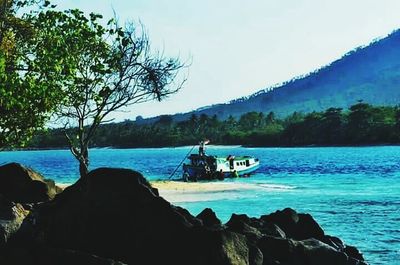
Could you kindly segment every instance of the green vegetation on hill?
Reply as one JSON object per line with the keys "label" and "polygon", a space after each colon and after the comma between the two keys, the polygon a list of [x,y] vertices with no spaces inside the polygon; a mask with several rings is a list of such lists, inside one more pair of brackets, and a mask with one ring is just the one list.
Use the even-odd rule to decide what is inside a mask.
{"label": "green vegetation on hill", "polygon": [[[345,111],[340,108],[330,108],[324,111],[306,114],[295,112],[283,119],[278,119],[273,112],[266,114],[255,112],[249,112],[236,119],[231,116],[227,120],[219,121],[215,115],[211,117],[204,114],[199,116],[193,115],[187,120],[180,122],[174,122],[171,116],[161,116],[158,121],[152,124],[140,125],[132,121],[100,125],[91,143],[91,147],[106,147],[110,146],[122,148],[142,147],[178,146],[196,144],[200,139],[207,138],[211,140],[213,144],[237,144],[255,146],[292,146],[315,145],[360,145],[367,144],[400,143],[400,107],[374,106],[361,102],[352,106]],[[31,148],[56,148],[68,146],[62,129],[54,129],[37,135],[31,143]],[[71,129],[71,134],[75,133]]]}
{"label": "green vegetation on hill", "polygon": [[173,116],[174,120],[179,121],[187,119],[194,113],[198,115],[205,114],[209,116],[217,115],[219,119],[224,120],[231,115],[238,118],[246,112],[253,111],[267,113],[272,111],[279,117],[286,117],[295,111],[307,113],[314,111],[322,111],[332,106],[345,109],[349,108],[356,100],[361,99],[373,105],[386,106],[396,106],[400,101],[400,48],[400,30],[397,30],[387,37],[374,42],[365,47],[359,48],[346,54],[341,58],[322,68],[303,76],[285,82],[273,88],[268,88],[251,95],[223,104],[219,104],[197,110],[189,113],[177,114]]}

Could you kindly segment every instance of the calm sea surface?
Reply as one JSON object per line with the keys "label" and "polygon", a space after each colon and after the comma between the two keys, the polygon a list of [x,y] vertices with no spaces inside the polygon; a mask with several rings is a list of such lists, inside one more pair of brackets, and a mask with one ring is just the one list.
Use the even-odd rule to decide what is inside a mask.
{"label": "calm sea surface", "polygon": [[[364,254],[369,264],[400,264],[400,146],[376,147],[293,148],[264,148],[222,147],[212,146],[207,149],[208,154],[225,155],[251,155],[260,158],[262,166],[251,178],[224,181],[255,185],[256,189],[239,189],[232,191],[209,193],[198,200],[178,204],[186,208],[195,215],[206,207],[212,207],[222,221],[227,221],[232,213],[245,213],[251,216],[258,216],[291,206],[298,211],[312,214],[328,234],[338,236],[348,244],[357,246]],[[150,180],[166,179],[192,147],[182,147],[178,148],[134,149],[91,149],[91,169],[104,166],[130,168],[140,171]],[[16,161],[29,166],[60,183],[73,183],[78,177],[77,164],[67,150],[0,152],[0,164]],[[182,173],[178,170],[177,176]]]}

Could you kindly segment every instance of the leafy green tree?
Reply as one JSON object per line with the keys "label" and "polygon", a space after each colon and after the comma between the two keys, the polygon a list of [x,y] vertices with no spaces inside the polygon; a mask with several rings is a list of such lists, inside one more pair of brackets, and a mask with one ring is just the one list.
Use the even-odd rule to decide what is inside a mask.
{"label": "leafy green tree", "polygon": [[235,129],[237,125],[237,122],[235,118],[231,115],[223,122],[223,130],[227,131],[231,131]]}
{"label": "leafy green tree", "polygon": [[240,118],[238,123],[241,129],[245,131],[247,130],[249,131],[254,129],[255,128],[263,126],[264,118],[263,114],[262,113],[254,112],[249,112],[244,114],[240,117]]}
{"label": "leafy green tree", "polygon": [[151,54],[148,36],[143,29],[139,31],[131,23],[124,28],[119,27],[115,20],[110,20],[105,28],[101,22],[102,16],[91,13],[88,18],[82,11],[74,9],[62,12],[50,10],[40,14],[35,22],[43,28],[43,33],[52,35],[51,41],[58,40],[54,43],[47,42],[43,45],[53,45],[52,52],[63,55],[64,62],[62,68],[63,72],[68,79],[63,85],[62,93],[65,99],[57,114],[66,128],[75,127],[74,136],[66,130],[66,136],[70,144],[70,149],[75,158],[79,161],[79,170],[82,177],[88,173],[89,161],[89,146],[99,126],[106,121],[106,117],[111,113],[127,106],[154,100],[160,101],[169,95],[177,92],[181,87],[184,81],[176,83],[178,71],[185,66],[175,58],[166,58],[159,54]]}
{"label": "leafy green tree", "polygon": [[274,123],[275,123],[276,119],[275,113],[272,111],[268,113],[265,119],[266,119],[266,124],[268,125]]}
{"label": "leafy green tree", "polygon": [[382,107],[376,106],[378,107],[372,107],[372,121],[369,130],[369,135],[367,141],[371,143],[386,142],[386,143],[395,141],[395,135],[396,137],[395,128],[396,121],[395,115],[396,117],[396,112],[393,107],[381,106]]}
{"label": "leafy green tree", "polygon": [[400,131],[400,107],[396,107],[395,110],[395,121],[396,129]]}
{"label": "leafy green tree", "polygon": [[343,139],[343,131],[345,123],[344,116],[342,112],[342,108],[329,108],[322,114],[321,125],[321,134],[322,140],[324,144],[333,144],[342,143]]}
{"label": "leafy green tree", "polygon": [[[16,15],[19,8],[28,4],[39,3],[42,1],[22,1],[0,0],[0,148],[15,145],[24,145],[37,129],[42,128],[48,119],[50,115],[61,99],[60,94],[58,90],[60,86],[60,65],[62,61],[48,53],[48,46],[41,46],[41,29],[32,23],[32,18],[38,15],[38,13],[33,12],[19,16]],[[46,1],[42,7],[43,8],[50,3]],[[51,34],[46,37],[52,39]]]}
{"label": "leafy green tree", "polygon": [[348,116],[348,137],[350,142],[357,143],[361,143],[367,140],[370,133],[370,129],[373,123],[373,111],[372,106],[366,103],[360,102],[349,108],[350,112]]}

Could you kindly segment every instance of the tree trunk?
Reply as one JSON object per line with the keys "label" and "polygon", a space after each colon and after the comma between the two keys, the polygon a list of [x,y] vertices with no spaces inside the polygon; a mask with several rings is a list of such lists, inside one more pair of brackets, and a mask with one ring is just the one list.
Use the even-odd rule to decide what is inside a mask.
{"label": "tree trunk", "polygon": [[88,166],[84,161],[79,161],[79,167],[80,177],[83,178],[89,173]]}
{"label": "tree trunk", "polygon": [[79,160],[79,167],[80,177],[83,178],[89,173],[89,156],[88,147],[85,145],[84,145],[81,150],[81,157]]}

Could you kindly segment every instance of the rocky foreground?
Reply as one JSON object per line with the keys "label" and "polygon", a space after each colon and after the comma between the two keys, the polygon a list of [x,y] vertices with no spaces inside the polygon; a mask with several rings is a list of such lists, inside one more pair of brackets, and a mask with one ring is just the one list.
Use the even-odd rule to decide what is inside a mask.
{"label": "rocky foreground", "polygon": [[62,191],[51,181],[45,180],[37,173],[18,164],[13,163],[0,167],[0,264],[33,265],[101,264],[108,265],[127,264],[222,265],[235,264],[264,265],[361,265],[366,264],[361,254],[355,247],[347,246],[338,238],[327,235],[310,215],[297,213],[290,208],[257,218],[234,214],[226,224],[222,224],[211,209],[206,209],[195,218],[187,210],[173,205],[158,195],[158,190],[152,187],[140,173],[131,170],[103,168],[92,171],[88,176]]}

